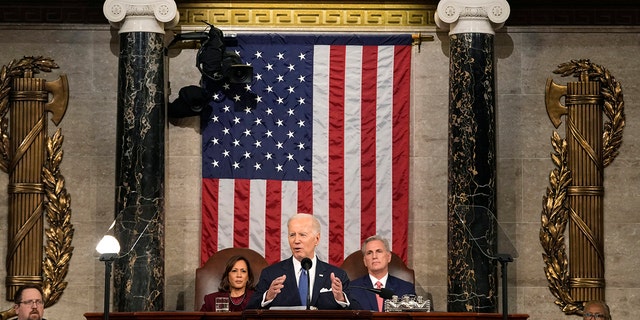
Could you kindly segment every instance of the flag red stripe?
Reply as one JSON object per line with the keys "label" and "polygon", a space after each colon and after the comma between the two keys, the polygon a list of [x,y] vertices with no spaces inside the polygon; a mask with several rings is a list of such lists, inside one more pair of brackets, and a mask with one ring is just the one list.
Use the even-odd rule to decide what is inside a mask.
{"label": "flag red stripe", "polygon": [[303,213],[313,213],[313,183],[310,181],[299,181],[298,184],[298,212]]}
{"label": "flag red stripe", "polygon": [[282,201],[282,181],[267,180],[266,186],[267,192],[266,190],[265,233],[265,258],[269,264],[279,261],[281,258],[281,231]]}
{"label": "flag red stripe", "polygon": [[363,46],[362,77],[361,126],[361,233],[361,241],[372,235],[376,234],[376,138],[377,95],[378,51],[378,46]]}
{"label": "flag red stripe", "polygon": [[329,239],[328,258],[330,263],[337,264],[342,261],[344,254],[344,185],[344,117],[345,81],[345,70],[346,50],[346,46],[332,46],[330,50],[329,108],[329,160],[329,227]]}
{"label": "flag red stripe", "polygon": [[405,223],[394,223],[393,234],[393,251],[399,254],[406,263],[407,259],[408,227],[409,189],[409,134],[408,134],[410,119],[409,109],[410,105],[410,87],[403,82],[410,80],[411,52],[411,46],[395,46],[394,71],[394,108],[393,112],[394,116],[393,135],[393,159],[397,159],[393,167],[393,222],[402,221]]}
{"label": "flag red stripe", "polygon": [[201,235],[200,265],[204,265],[209,256],[217,251],[218,216],[217,204],[218,202],[218,190],[219,188],[218,179],[202,179],[202,212]]}
{"label": "flag red stripe", "polygon": [[234,242],[233,240],[234,247],[249,247],[249,215],[251,200],[251,181],[247,179],[235,179],[234,202]]}

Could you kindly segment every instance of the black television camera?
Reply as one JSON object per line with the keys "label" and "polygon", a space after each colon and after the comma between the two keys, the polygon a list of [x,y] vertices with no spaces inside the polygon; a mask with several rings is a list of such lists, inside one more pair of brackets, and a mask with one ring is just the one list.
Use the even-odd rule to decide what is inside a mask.
{"label": "black television camera", "polygon": [[208,39],[203,42],[196,59],[196,65],[202,74],[212,80],[217,81],[227,80],[231,83],[250,83],[252,79],[253,69],[250,65],[242,64],[241,57],[234,52],[226,50],[225,39],[221,30],[211,25],[208,34]]}
{"label": "black television camera", "polygon": [[[232,44],[233,38],[225,38],[222,31],[214,26],[205,22],[209,27],[209,31],[197,32],[192,32],[177,34],[167,48],[180,41],[199,41],[201,44],[196,57],[196,66],[203,76],[203,81],[213,81],[213,87],[221,86],[223,81],[227,81],[232,84],[244,84],[252,82],[253,68],[249,65],[243,64],[241,58],[235,52],[226,50],[227,44]],[[199,115],[205,105],[208,103],[210,94],[203,87],[192,85],[180,89],[178,97],[174,101],[169,103],[168,110],[168,116],[171,118],[179,118]],[[208,84],[206,88],[211,88]]]}

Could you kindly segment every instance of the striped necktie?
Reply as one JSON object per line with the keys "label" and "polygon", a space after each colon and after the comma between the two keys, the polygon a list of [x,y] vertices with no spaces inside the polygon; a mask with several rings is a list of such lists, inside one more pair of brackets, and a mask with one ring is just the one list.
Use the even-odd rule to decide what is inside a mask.
{"label": "striped necktie", "polygon": [[[378,305],[378,311],[383,312],[383,299],[380,295],[376,294],[376,297]],[[382,283],[379,281],[377,281],[375,285],[377,289],[381,289],[382,287]]]}

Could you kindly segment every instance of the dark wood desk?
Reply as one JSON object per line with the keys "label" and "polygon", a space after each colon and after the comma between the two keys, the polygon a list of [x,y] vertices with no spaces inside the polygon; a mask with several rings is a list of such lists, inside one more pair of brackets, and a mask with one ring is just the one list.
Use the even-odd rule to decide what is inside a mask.
{"label": "dark wood desk", "polygon": [[[495,313],[490,314],[484,313],[459,313],[437,312],[374,312],[361,310],[343,311],[318,310],[308,311],[291,311],[269,310],[248,310],[242,313],[242,320],[249,320],[284,319],[297,319],[301,320],[312,319],[362,319],[409,320],[428,320],[432,319],[443,320],[497,320],[502,319],[502,315]],[[528,319],[528,315],[518,314],[509,316],[509,320],[524,320]]]}
{"label": "dark wood desk", "polygon": [[[340,311],[319,310],[303,311],[281,310],[248,310],[241,313],[239,312],[218,313],[212,312],[183,312],[179,311],[171,312],[164,311],[154,312],[113,312],[109,314],[109,320],[228,320],[257,320],[280,319],[295,319],[299,320],[320,319],[335,319],[392,320],[501,320],[503,315],[495,313],[485,313],[411,312],[385,313],[360,310]],[[103,320],[103,313],[85,313],[84,315],[87,320]],[[528,319],[528,315],[524,314],[510,314],[508,320],[524,320]]]}

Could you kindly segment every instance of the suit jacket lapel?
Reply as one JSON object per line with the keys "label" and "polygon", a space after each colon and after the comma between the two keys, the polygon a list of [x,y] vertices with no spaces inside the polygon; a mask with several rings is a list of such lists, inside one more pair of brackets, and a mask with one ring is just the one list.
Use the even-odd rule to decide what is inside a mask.
{"label": "suit jacket lapel", "polygon": [[292,301],[294,304],[296,300],[301,303],[298,292],[297,281],[296,279],[295,270],[293,266],[292,257],[287,259],[287,262],[282,265],[282,274],[286,274],[286,278],[284,284],[284,290],[278,296],[284,294],[283,297],[285,300]]}
{"label": "suit jacket lapel", "polygon": [[[393,278],[392,278],[390,274],[387,279],[387,282],[385,287],[395,292],[396,286],[396,284]],[[399,298],[401,298],[400,296]]]}
{"label": "suit jacket lapel", "polygon": [[[317,263],[315,272],[314,283],[312,290],[312,298],[311,305],[316,305],[318,299],[320,295],[321,288],[326,288],[325,285],[327,279],[330,279],[330,274],[326,274],[327,271],[324,264],[318,259],[316,259]],[[330,289],[332,287],[328,286],[330,287],[326,289]]]}
{"label": "suit jacket lapel", "polygon": [[[366,295],[369,303],[373,309],[374,308],[376,310],[378,309],[377,296],[377,294],[373,293],[372,293]],[[368,281],[366,281],[367,285],[367,287],[371,288],[375,288],[374,284],[372,282],[370,277],[368,275],[367,277]]]}

